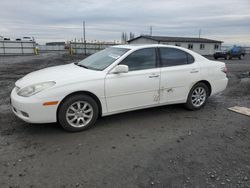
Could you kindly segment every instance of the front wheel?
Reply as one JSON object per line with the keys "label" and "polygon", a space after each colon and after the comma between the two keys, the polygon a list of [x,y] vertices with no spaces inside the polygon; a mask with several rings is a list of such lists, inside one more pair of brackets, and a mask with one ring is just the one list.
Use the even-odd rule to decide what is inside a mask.
{"label": "front wheel", "polygon": [[185,105],[189,110],[198,110],[204,106],[207,100],[209,94],[209,90],[206,84],[202,83],[197,83],[197,84],[193,86],[189,93],[187,101]]}
{"label": "front wheel", "polygon": [[87,95],[83,95],[79,94],[81,95],[74,95],[68,98],[63,102],[59,108],[58,113],[58,120],[61,125],[65,130],[73,132],[85,130],[89,128],[94,125],[98,117],[99,110],[96,101],[91,97]]}

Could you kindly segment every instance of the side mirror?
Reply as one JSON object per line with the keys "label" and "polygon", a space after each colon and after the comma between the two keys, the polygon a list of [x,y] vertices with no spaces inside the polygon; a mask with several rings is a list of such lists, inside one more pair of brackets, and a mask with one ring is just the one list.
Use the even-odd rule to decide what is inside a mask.
{"label": "side mirror", "polygon": [[129,70],[128,66],[126,65],[117,65],[111,72],[111,73],[116,74],[123,73],[127,73]]}

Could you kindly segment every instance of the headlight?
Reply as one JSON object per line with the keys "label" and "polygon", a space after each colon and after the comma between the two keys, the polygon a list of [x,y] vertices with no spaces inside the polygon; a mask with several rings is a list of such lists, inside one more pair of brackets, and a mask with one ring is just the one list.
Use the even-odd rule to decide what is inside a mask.
{"label": "headlight", "polygon": [[43,90],[48,88],[51,87],[57,83],[53,81],[49,81],[51,82],[45,82],[32,85],[31,85],[19,90],[17,93],[19,96],[28,97],[33,95],[37,93],[42,91]]}

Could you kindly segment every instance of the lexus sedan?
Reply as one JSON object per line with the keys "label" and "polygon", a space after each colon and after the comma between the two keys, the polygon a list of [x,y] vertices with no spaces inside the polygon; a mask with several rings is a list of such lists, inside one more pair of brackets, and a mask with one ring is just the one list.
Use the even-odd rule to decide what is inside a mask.
{"label": "lexus sedan", "polygon": [[14,114],[26,122],[35,123],[43,123],[58,122],[65,129],[69,131],[79,131],[87,129],[94,125],[98,117],[110,115],[134,110],[171,104],[184,103],[186,107],[191,110],[198,110],[204,106],[209,96],[213,95],[222,91],[226,88],[228,80],[226,76],[227,70],[224,63],[216,61],[211,61],[196,53],[187,49],[175,46],[163,45],[120,45],[111,47],[94,54],[79,62],[75,63],[47,68],[30,73],[16,82],[11,94],[11,103]]}

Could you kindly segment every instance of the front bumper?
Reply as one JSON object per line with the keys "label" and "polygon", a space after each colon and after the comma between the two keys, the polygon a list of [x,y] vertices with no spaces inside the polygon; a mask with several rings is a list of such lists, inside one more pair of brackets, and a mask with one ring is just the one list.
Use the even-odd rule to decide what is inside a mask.
{"label": "front bumper", "polygon": [[40,99],[33,96],[29,97],[22,97],[18,95],[17,94],[15,88],[14,88],[11,93],[11,107],[14,114],[21,119],[27,122],[32,123],[49,123],[56,122],[57,120],[57,110],[59,103],[57,105],[47,106],[43,106],[44,100],[45,99]]}

